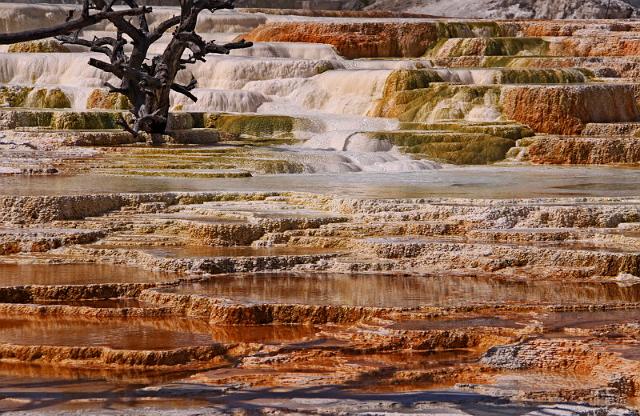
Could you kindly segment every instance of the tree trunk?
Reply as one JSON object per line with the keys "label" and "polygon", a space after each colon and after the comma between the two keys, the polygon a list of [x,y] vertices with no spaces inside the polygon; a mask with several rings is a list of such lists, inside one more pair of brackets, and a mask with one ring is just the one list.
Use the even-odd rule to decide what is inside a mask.
{"label": "tree trunk", "polygon": [[[14,43],[20,41],[41,39],[54,36],[61,42],[89,47],[91,51],[105,54],[110,62],[90,58],[89,65],[112,74],[121,80],[119,87],[107,84],[111,91],[126,95],[129,100],[134,120],[132,126],[122,117],[120,123],[124,129],[135,135],[144,132],[150,135],[153,144],[159,144],[167,129],[171,90],[183,94],[193,100],[198,100],[190,91],[196,87],[197,82],[193,80],[185,87],[174,82],[179,71],[198,61],[205,61],[206,54],[227,54],[233,49],[251,47],[252,43],[243,41],[222,45],[204,41],[195,31],[198,15],[205,10],[214,11],[233,8],[233,0],[180,0],[180,14],[160,23],[151,32],[145,15],[151,12],[151,8],[137,5],[136,0],[84,0],[80,18],[74,19],[72,11],[65,23],[54,27],[11,34],[0,34],[0,44]],[[79,38],[81,30],[103,20],[109,20],[117,29],[116,37],[95,38],[91,41]],[[175,28],[171,39],[162,55],[153,58],[151,64],[146,63],[149,48],[171,28]],[[119,2],[129,9],[114,11],[111,6]],[[130,40],[134,48],[128,57],[124,47]],[[182,57],[188,49],[192,52],[187,60]],[[124,17],[133,17],[131,22]],[[137,17],[137,24],[132,22]],[[98,12],[91,14],[92,9]]]}

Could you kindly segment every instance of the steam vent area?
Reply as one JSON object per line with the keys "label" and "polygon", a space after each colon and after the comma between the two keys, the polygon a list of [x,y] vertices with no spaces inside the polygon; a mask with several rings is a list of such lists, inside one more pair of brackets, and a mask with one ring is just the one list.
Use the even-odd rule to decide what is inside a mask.
{"label": "steam vent area", "polygon": [[[375,415],[534,416],[638,416],[640,409],[640,19],[539,20],[436,17],[416,12],[238,8],[200,14],[196,31],[206,42],[252,41],[254,46],[196,60],[177,73],[176,84],[191,85],[196,101],[172,91],[167,129],[160,143],[149,144],[146,132],[135,137],[121,127],[120,119],[133,123],[129,98],[104,86],[121,80],[88,64],[90,58],[106,59],[100,52],[51,38],[0,46],[0,414],[15,416]],[[0,34],[60,25],[78,5],[0,3]],[[79,32],[85,40],[116,35],[116,28],[103,20]],[[180,13],[179,7],[155,6],[147,18],[151,28]],[[174,36],[170,29],[149,49],[148,62],[164,52]]]}

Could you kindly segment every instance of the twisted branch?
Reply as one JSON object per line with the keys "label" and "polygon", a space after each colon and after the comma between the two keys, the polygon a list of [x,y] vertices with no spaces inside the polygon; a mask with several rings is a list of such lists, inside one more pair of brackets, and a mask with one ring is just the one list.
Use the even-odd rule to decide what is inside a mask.
{"label": "twisted branch", "polygon": [[[64,23],[47,28],[37,29],[11,33],[0,33],[0,44],[4,45],[22,42],[49,38],[57,36],[66,35],[93,25],[104,20],[127,22],[123,17],[143,15],[152,11],[150,7],[143,6],[137,8],[114,11],[110,9],[107,11],[102,11],[92,15],[82,16],[74,21],[72,13],[70,19]],[[87,4],[88,0],[84,2]]]}
{"label": "twisted branch", "polygon": [[[205,10],[233,9],[233,0],[180,0],[181,13],[158,24],[153,30],[149,28],[147,17],[152,8],[137,5],[137,0],[84,0],[80,18],[74,19],[74,12],[69,13],[66,23],[51,28],[10,34],[0,34],[0,44],[39,39],[55,36],[61,43],[79,45],[107,56],[109,62],[93,58],[89,59],[89,65],[111,74],[120,80],[120,86],[104,83],[110,92],[126,95],[132,106],[134,120],[131,125],[121,116],[117,123],[125,130],[137,137],[140,131],[150,133],[153,139],[165,132],[169,111],[171,91],[182,94],[195,102],[198,98],[192,93],[198,82],[193,78],[186,86],[174,82],[179,71],[199,61],[205,62],[207,54],[228,54],[231,50],[252,47],[252,42],[241,41],[219,45],[212,41],[207,43],[196,31],[198,15]],[[106,19],[117,28],[117,37],[95,37],[91,40],[80,38],[82,29]],[[149,48],[173,27],[174,33],[163,54],[154,57],[150,62],[147,58]],[[124,36],[130,37],[133,49],[128,55],[123,47],[128,43]],[[114,11],[113,6],[119,2],[129,8],[122,10]],[[192,51],[188,58],[182,58],[186,50]],[[138,17],[130,21],[124,17]]]}

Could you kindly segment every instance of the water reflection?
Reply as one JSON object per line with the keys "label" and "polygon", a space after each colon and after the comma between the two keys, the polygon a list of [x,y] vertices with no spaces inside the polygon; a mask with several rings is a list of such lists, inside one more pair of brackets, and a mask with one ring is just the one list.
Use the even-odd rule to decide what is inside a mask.
{"label": "water reflection", "polygon": [[69,319],[54,317],[34,319],[26,317],[2,317],[0,321],[0,342],[24,345],[86,346],[99,346],[117,349],[140,350],[162,350],[201,345],[210,345],[215,342],[207,331],[201,332],[194,331],[195,328],[181,327],[176,320],[142,320],[130,319],[126,320],[112,319],[93,320],[89,319]]}
{"label": "water reflection", "polygon": [[572,304],[630,302],[640,302],[640,285],[622,287],[614,283],[563,282],[557,281],[507,281],[489,277],[372,275],[315,274],[311,273],[254,273],[248,274],[217,276],[208,281],[200,283],[187,283],[166,291],[182,294],[196,294],[227,298],[233,301],[243,303],[294,303],[318,305],[345,305],[383,307],[415,307],[423,305],[446,306],[463,305],[471,303],[493,303],[516,304],[526,303],[549,304]]}
{"label": "water reflection", "polygon": [[553,312],[545,314],[539,318],[542,322],[548,331],[560,330],[564,328],[571,328],[592,329],[614,324],[620,324],[640,321],[640,309],[621,310],[597,311],[579,311]]}
{"label": "water reflection", "polygon": [[[292,191],[324,193],[346,196],[380,198],[405,198],[435,196],[443,197],[496,198],[522,198],[576,196],[636,196],[640,180],[640,169],[602,167],[512,166],[470,166],[405,173],[322,174],[314,175],[266,175],[247,178],[218,178],[212,179],[196,178],[103,176],[94,175],[35,177],[23,176],[0,176],[0,193],[8,195],[57,195],[87,193],[139,192],[202,191]],[[533,175],[537,180],[531,181]]]}
{"label": "water reflection", "polygon": [[151,283],[171,281],[178,279],[180,275],[172,273],[146,270],[141,268],[120,265],[98,264],[89,263],[85,264],[18,264],[0,263],[0,285],[5,286],[32,285],[77,285],[119,283]]}
{"label": "water reflection", "polygon": [[117,349],[140,350],[163,350],[194,346],[204,346],[216,343],[236,343],[241,342],[274,344],[312,339],[318,331],[315,326],[295,325],[246,326],[211,326],[201,321],[175,318],[161,319],[145,319],[137,318],[119,319],[89,318],[85,319],[68,317],[2,317],[0,321],[0,343],[27,345],[84,346],[102,346]]}

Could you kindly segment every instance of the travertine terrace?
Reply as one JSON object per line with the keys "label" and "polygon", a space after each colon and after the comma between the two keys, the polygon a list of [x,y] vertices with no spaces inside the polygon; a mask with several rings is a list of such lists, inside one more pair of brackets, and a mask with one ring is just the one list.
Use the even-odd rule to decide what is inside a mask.
{"label": "travertine terrace", "polygon": [[[176,95],[164,145],[150,146],[119,129],[115,121],[129,107],[126,99],[103,89],[110,77],[86,64],[92,53],[52,40],[6,46],[0,56],[0,410],[9,414],[206,415],[221,414],[400,414],[637,415],[640,402],[640,22],[633,20],[481,20],[442,18],[407,13],[242,9],[201,16],[198,31],[210,40],[254,40],[254,46],[195,65],[179,77],[198,80],[197,104]],[[65,21],[68,6],[0,4],[0,31],[7,32]],[[172,8],[154,7],[152,23],[175,12]],[[113,28],[101,23],[86,31],[88,36],[109,32]]]}

